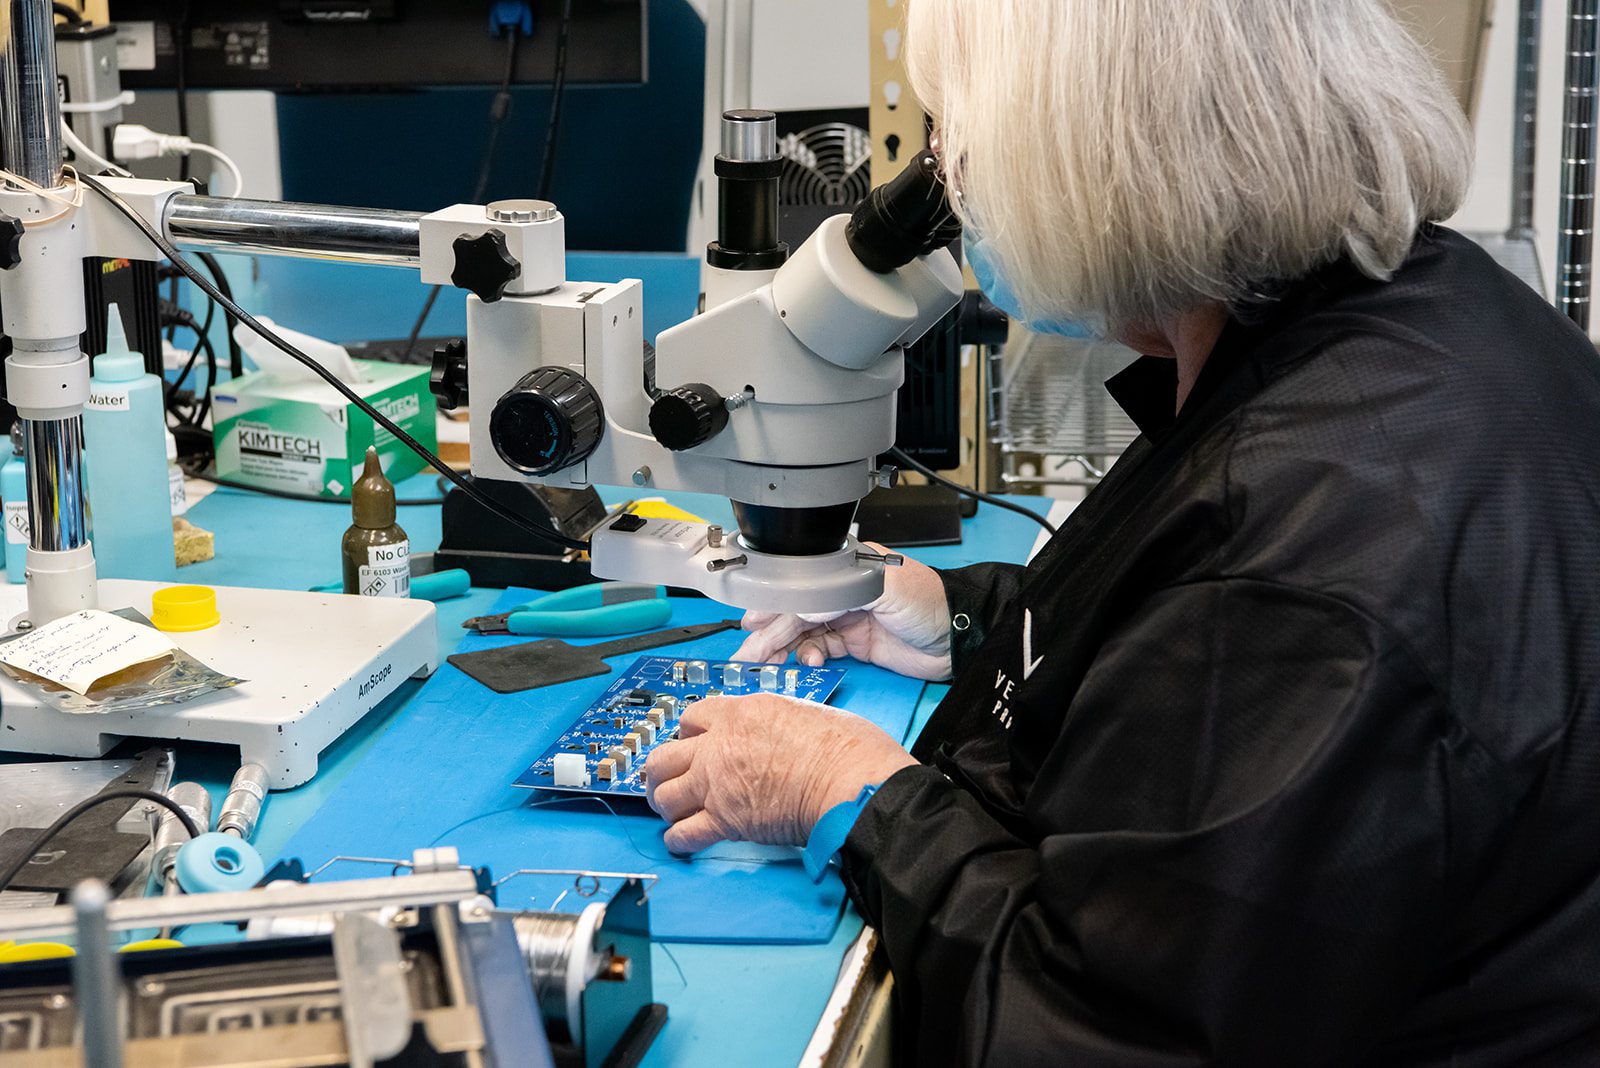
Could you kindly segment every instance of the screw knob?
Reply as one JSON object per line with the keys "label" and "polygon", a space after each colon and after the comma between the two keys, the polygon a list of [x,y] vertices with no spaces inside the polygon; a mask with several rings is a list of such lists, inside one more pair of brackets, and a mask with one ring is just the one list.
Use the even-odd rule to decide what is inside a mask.
{"label": "screw knob", "polygon": [[491,230],[475,237],[461,236],[454,241],[455,266],[451,276],[452,285],[471,291],[487,304],[498,301],[504,294],[509,284],[521,275],[521,264],[511,255],[503,233]]}
{"label": "screw knob", "polygon": [[467,349],[464,341],[458,339],[448,342],[444,347],[434,350],[430,375],[430,389],[442,410],[452,411],[468,403],[468,382]]}
{"label": "screw knob", "polygon": [[721,432],[728,424],[728,412],[722,395],[712,387],[703,383],[683,386],[663,393],[652,405],[649,416],[650,429],[659,444],[673,451],[684,451],[702,444]]}
{"label": "screw knob", "polygon": [[490,438],[500,456],[509,466],[526,475],[542,476],[563,470],[587,459],[599,445],[604,429],[603,409],[596,389],[581,375],[564,367],[548,366],[532,371],[498,401],[491,415]]}
{"label": "screw knob", "polygon": [[22,220],[0,213],[0,269],[9,270],[21,264],[21,242],[25,232]]}

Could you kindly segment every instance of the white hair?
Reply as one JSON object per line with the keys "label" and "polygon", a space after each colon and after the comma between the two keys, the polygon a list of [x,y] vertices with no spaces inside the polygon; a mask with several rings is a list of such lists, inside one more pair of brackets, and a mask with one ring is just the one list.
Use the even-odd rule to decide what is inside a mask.
{"label": "white hair", "polygon": [[1030,319],[1079,321],[1101,331],[1161,324],[1166,317],[1218,300],[1236,308],[1345,255],[1370,277],[1387,280],[1405,259],[1421,224],[1453,215],[1470,179],[1471,144],[1464,117],[1436,66],[1380,0],[908,0],[907,53],[913,87],[939,130],[940,148],[963,221],[982,237]]}

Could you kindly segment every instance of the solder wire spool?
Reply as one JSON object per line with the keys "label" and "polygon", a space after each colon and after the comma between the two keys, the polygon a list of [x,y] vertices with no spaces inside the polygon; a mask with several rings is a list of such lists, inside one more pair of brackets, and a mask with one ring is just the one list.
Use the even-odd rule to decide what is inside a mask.
{"label": "solder wire spool", "polygon": [[547,1020],[558,1020],[564,1023],[575,1045],[583,1045],[582,995],[587,985],[597,977],[605,962],[594,948],[595,936],[605,915],[605,904],[594,901],[577,914],[536,912],[519,913],[514,919],[514,925],[542,1011]]}

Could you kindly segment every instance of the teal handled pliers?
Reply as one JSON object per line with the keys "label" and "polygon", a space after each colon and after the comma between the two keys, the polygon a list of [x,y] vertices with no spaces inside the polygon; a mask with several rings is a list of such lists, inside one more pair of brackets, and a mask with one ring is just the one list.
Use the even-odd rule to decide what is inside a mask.
{"label": "teal handled pliers", "polygon": [[662,626],[671,618],[672,610],[665,587],[615,582],[586,585],[546,595],[516,607],[505,613],[469,619],[462,625],[481,634],[496,635],[582,637],[624,634]]}

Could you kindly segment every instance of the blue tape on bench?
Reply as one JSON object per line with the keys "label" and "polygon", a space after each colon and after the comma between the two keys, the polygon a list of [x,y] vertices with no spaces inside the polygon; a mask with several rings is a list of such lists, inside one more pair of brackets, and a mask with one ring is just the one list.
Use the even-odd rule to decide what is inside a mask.
{"label": "blue tape on bench", "polygon": [[[661,842],[663,823],[643,806],[613,813],[587,798],[558,799],[510,785],[611,683],[614,674],[501,697],[445,664],[399,715],[331,797],[285,847],[282,855],[302,858],[312,868],[337,855],[408,858],[412,849],[432,844],[456,846],[465,863],[491,867],[497,878],[519,868],[579,868],[656,873],[661,880],[651,892],[652,930],[657,940],[731,943],[811,943],[827,941],[837,924],[845,893],[836,875],[812,884],[795,849],[725,843],[688,861],[671,856]],[[831,703],[867,717],[898,738],[905,735],[924,685],[869,666],[845,662],[849,674]],[[545,878],[518,880],[502,888],[500,900],[505,906],[549,908],[571,880]],[[661,650],[660,655],[728,659],[743,636],[729,633]],[[674,626],[726,619],[731,610],[702,599],[674,600]],[[384,868],[335,866],[323,878],[352,878],[388,874]],[[463,651],[527,640],[470,636],[461,642]],[[527,600],[530,592],[511,590],[500,600],[497,612]],[[625,669],[639,653],[613,659],[614,669]],[[584,900],[569,893],[562,910],[580,908]]]}

